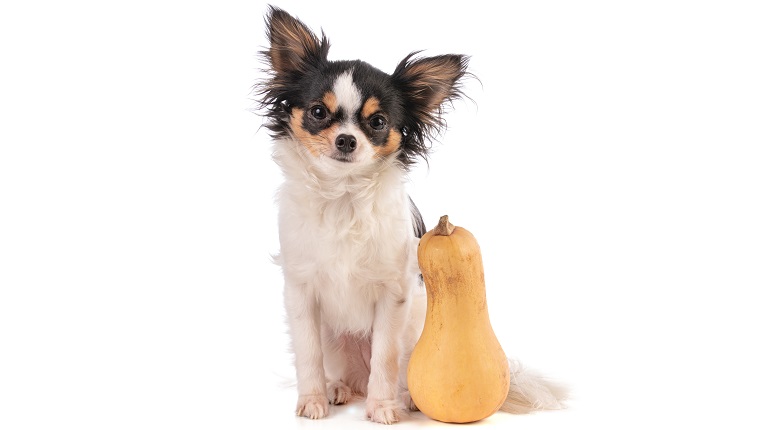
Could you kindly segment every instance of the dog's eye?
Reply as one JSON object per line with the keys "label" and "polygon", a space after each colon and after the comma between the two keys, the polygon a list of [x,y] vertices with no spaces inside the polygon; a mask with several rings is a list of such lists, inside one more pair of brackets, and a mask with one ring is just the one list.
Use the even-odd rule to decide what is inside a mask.
{"label": "dog's eye", "polygon": [[369,124],[371,128],[378,131],[382,130],[386,127],[387,123],[386,119],[382,116],[380,115],[376,115],[372,117],[371,117],[369,121]]}
{"label": "dog's eye", "polygon": [[326,108],[320,105],[318,105],[311,108],[310,112],[312,116],[313,117],[318,120],[320,120],[325,119],[327,115],[327,111]]}

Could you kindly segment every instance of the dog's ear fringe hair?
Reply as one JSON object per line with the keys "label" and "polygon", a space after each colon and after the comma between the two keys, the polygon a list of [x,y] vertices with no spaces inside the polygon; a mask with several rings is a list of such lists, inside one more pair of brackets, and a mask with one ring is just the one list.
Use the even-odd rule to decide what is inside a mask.
{"label": "dog's ear fringe hair", "polygon": [[404,150],[398,159],[407,167],[414,164],[414,158],[420,158],[427,163],[432,144],[445,130],[447,125],[443,116],[447,109],[456,100],[467,97],[462,90],[466,78],[478,78],[467,71],[470,57],[465,55],[442,55],[430,57],[419,57],[420,51],[414,51],[401,60],[392,75],[392,79],[397,87],[401,90],[407,103],[404,108],[414,120],[412,124],[406,124],[407,131],[403,141]]}

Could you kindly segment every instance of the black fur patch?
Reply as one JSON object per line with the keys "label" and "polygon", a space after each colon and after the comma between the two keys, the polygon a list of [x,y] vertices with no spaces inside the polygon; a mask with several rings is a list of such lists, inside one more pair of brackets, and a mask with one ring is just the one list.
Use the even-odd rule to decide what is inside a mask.
{"label": "black fur patch", "polygon": [[426,228],[423,219],[419,210],[410,196],[409,200],[410,200],[414,233],[417,238],[421,238],[426,232]]}

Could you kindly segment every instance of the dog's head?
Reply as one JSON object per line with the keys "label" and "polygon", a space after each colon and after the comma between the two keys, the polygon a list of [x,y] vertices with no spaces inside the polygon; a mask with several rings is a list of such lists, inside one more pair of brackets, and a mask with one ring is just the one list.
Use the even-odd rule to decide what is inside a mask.
{"label": "dog's head", "polygon": [[413,53],[405,57],[390,75],[362,61],[331,61],[327,59],[329,43],[324,34],[319,38],[299,20],[278,8],[270,7],[266,20],[270,48],[262,53],[269,66],[269,78],[260,87],[261,102],[269,119],[267,126],[279,138],[295,139],[315,160],[346,166],[366,165],[389,159],[396,159],[406,168],[418,158],[426,158],[429,149],[428,141],[444,124],[441,117],[443,104],[461,96],[460,83],[466,72],[468,57],[460,55],[444,55],[424,58]]}

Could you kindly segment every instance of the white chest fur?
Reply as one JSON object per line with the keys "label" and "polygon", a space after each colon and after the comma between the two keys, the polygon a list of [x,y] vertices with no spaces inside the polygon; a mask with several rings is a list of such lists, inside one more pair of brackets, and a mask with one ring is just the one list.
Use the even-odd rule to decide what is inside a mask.
{"label": "white chest fur", "polygon": [[403,295],[401,286],[409,276],[414,240],[409,202],[404,187],[404,172],[391,164],[378,169],[363,169],[348,173],[317,170],[298,154],[287,151],[275,151],[275,157],[285,173],[285,181],[279,192],[281,263],[287,282],[302,286],[305,294],[313,294],[319,304],[323,321],[338,331],[359,332],[371,330],[375,304],[381,294]]}

